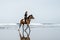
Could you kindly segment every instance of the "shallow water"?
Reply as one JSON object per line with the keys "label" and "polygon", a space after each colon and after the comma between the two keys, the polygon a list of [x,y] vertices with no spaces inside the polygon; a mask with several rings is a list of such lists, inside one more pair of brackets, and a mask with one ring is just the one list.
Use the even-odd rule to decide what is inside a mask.
{"label": "shallow water", "polygon": [[[30,25],[31,29],[30,38],[30,40],[60,40],[60,25]],[[0,40],[20,40],[18,30],[18,25],[4,25],[0,26]]]}

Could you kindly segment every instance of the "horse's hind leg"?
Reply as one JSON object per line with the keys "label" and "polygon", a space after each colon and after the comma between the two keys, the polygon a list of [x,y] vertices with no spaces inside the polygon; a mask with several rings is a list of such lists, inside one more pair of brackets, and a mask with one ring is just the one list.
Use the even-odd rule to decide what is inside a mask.
{"label": "horse's hind leg", "polygon": [[22,27],[23,29],[23,38],[24,36],[24,23]]}
{"label": "horse's hind leg", "polygon": [[21,26],[21,25],[20,23],[19,26],[19,30]]}
{"label": "horse's hind leg", "polygon": [[28,24],[27,25],[27,26],[25,30],[25,32],[28,28],[28,26],[30,31],[30,28]]}

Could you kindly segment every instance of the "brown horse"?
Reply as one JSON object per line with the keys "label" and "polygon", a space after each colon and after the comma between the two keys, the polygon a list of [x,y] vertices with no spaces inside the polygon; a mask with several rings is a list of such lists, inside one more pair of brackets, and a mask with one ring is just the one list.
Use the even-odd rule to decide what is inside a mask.
{"label": "brown horse", "polygon": [[31,19],[34,19],[33,15],[29,15],[26,20],[26,21],[25,23],[25,19],[21,19],[20,21],[20,25],[19,28],[20,28],[22,24],[24,27],[24,24],[28,24],[26,25],[29,26]]}
{"label": "brown horse", "polygon": [[29,15],[26,20],[26,21],[25,23],[25,19],[21,19],[20,22],[19,29],[21,26],[22,24],[23,26],[22,25],[23,29],[23,36],[24,34],[24,24],[27,24],[27,26],[25,30],[26,32],[27,28],[29,28],[29,32],[30,32],[30,28],[29,25],[31,21],[31,19],[34,19],[33,15]]}

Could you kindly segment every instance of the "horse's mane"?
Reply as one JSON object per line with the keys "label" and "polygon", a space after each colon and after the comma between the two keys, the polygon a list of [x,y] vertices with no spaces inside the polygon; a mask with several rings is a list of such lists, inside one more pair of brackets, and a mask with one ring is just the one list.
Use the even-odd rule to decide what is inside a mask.
{"label": "horse's mane", "polygon": [[29,19],[30,16],[33,16],[31,15],[30,14],[27,18]]}

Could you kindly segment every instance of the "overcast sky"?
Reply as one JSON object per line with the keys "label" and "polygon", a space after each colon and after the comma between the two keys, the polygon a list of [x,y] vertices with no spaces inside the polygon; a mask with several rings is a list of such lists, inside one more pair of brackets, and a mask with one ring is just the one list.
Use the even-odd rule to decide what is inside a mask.
{"label": "overcast sky", "polygon": [[8,23],[6,22],[11,23],[11,22],[14,23],[18,23],[20,19],[22,19],[24,16],[25,11],[27,10],[28,12],[28,14],[33,14],[35,18],[35,19],[31,21],[35,23],[37,22],[38,23],[60,23],[60,0],[0,0],[0,23]]}

